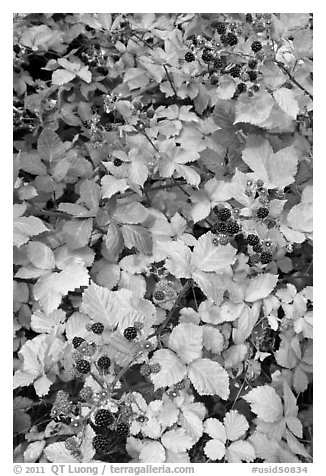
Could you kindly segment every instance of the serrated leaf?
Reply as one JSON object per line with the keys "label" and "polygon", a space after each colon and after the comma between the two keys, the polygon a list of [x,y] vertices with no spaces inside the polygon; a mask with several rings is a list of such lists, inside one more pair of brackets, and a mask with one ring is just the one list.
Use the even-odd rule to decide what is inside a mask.
{"label": "serrated leaf", "polygon": [[66,146],[62,142],[58,134],[51,129],[45,128],[41,133],[38,139],[37,145],[37,149],[42,158],[50,162],[58,160],[60,158],[62,158],[66,151]]}
{"label": "serrated leaf", "polygon": [[194,187],[198,187],[200,183],[201,179],[200,175],[190,166],[185,165],[175,164],[175,171],[182,176],[186,180],[188,184]]}
{"label": "serrated leaf", "polygon": [[124,242],[120,227],[113,223],[109,223],[107,234],[103,237],[105,248],[105,254],[106,258],[114,262],[116,261],[124,246]]}
{"label": "serrated leaf", "polygon": [[248,430],[249,426],[247,419],[241,414],[236,410],[230,410],[225,416],[223,420],[224,425],[227,439],[233,441],[237,440],[244,435],[247,430]]}
{"label": "serrated leaf", "polygon": [[171,333],[168,344],[170,348],[176,352],[183,362],[189,363],[196,359],[201,357],[202,351],[202,336],[203,332],[201,327],[191,323],[182,323],[175,327]]}
{"label": "serrated leaf", "polygon": [[251,333],[259,317],[259,313],[261,306],[257,310],[257,306],[250,308],[249,306],[245,305],[242,310],[240,315],[237,321],[237,325],[233,330],[232,337],[234,344],[240,344],[244,343]]}
{"label": "serrated leaf", "polygon": [[110,175],[107,175],[102,178],[101,183],[102,198],[110,198],[114,195],[119,192],[124,192],[129,186],[125,178],[121,179],[114,177]]}
{"label": "serrated leaf", "polygon": [[197,391],[201,395],[218,395],[225,400],[229,397],[229,380],[227,372],[217,362],[204,358],[202,359],[198,359],[190,363],[188,367],[188,376]]}
{"label": "serrated leaf", "polygon": [[150,377],[154,385],[155,391],[159,388],[167,386],[171,386],[182,380],[186,374],[186,367],[176,355],[171,351],[167,349],[161,349],[154,352],[153,356],[150,362],[153,363],[159,363],[161,366],[161,370],[156,374],[151,374]]}
{"label": "serrated leaf", "polygon": [[219,440],[224,443],[226,442],[226,434],[224,426],[221,421],[215,418],[209,418],[205,421],[204,426],[204,432],[208,434],[211,438]]}
{"label": "serrated leaf", "polygon": [[165,462],[165,450],[161,443],[160,443],[156,441],[147,441],[143,446],[139,454],[139,460],[143,463],[153,463],[157,464],[160,463]]}
{"label": "serrated leaf", "polygon": [[248,95],[241,95],[239,99],[237,100],[235,108],[236,112],[236,116],[234,124],[241,122],[249,123],[254,125],[258,125],[264,122],[269,116],[273,107],[274,101],[271,95],[265,91],[257,92],[251,99]]}
{"label": "serrated leaf", "polygon": [[62,231],[63,237],[68,247],[72,250],[74,250],[85,247],[88,243],[92,232],[93,226],[93,220],[89,219],[81,220],[73,219],[66,222],[63,226]]}
{"label": "serrated leaf", "polygon": [[282,110],[289,115],[295,120],[299,112],[299,106],[297,101],[295,98],[293,91],[286,88],[281,88],[275,91],[274,91],[273,95],[275,100]]}
{"label": "serrated leaf", "polygon": [[141,204],[137,202],[131,202],[131,203],[120,205],[116,208],[112,217],[112,218],[122,224],[139,224],[145,221],[148,215],[148,210]]}
{"label": "serrated leaf", "polygon": [[235,262],[236,256],[236,249],[232,245],[228,244],[224,246],[220,245],[216,247],[212,242],[213,238],[211,232],[209,232],[202,235],[198,240],[194,248],[192,256],[192,266],[196,269],[207,272],[215,271],[216,272],[221,272]]}
{"label": "serrated leaf", "polygon": [[28,241],[30,237],[38,235],[49,230],[44,224],[41,219],[33,216],[25,217],[24,215],[14,219],[13,230],[13,242],[15,246],[19,247]]}
{"label": "serrated leaf", "polygon": [[311,185],[308,185],[303,191],[301,200],[300,204],[293,206],[290,211],[287,217],[287,221],[290,227],[301,232],[311,232],[313,229],[313,189]]}
{"label": "serrated leaf", "polygon": [[[219,305],[223,300],[223,296],[226,289],[226,286],[220,275],[213,273],[208,273],[196,270],[198,271],[193,272],[193,278],[196,283],[207,297],[217,305]],[[207,322],[212,322],[210,321],[204,321]]]}
{"label": "serrated leaf", "polygon": [[278,275],[268,273],[264,273],[266,274],[261,274],[255,277],[250,279],[249,283],[245,291],[245,301],[249,302],[253,302],[266,297],[270,294],[275,287],[277,283],[278,279]]}
{"label": "serrated leaf", "polygon": [[191,264],[190,266],[191,258],[191,252],[189,248],[182,240],[178,239],[178,240],[171,242],[166,243],[164,247],[164,251],[168,257],[165,265],[168,270],[177,278],[191,278]]}
{"label": "serrated leaf", "polygon": [[58,69],[52,73],[52,84],[54,85],[61,86],[73,80],[76,76],[76,74],[71,72],[64,69]]}
{"label": "serrated leaf", "polygon": [[96,208],[98,207],[101,195],[100,190],[100,186],[92,180],[90,179],[86,179],[81,183],[79,192],[81,201],[90,209]]}
{"label": "serrated leaf", "polygon": [[81,310],[90,316],[95,321],[100,322],[112,329],[118,324],[119,316],[117,312],[118,308],[114,293],[103,287],[91,282],[90,286],[83,292],[83,300]]}
{"label": "serrated leaf", "polygon": [[228,463],[240,463],[243,461],[250,462],[254,461],[255,457],[255,451],[253,446],[249,442],[245,441],[236,441],[226,448],[226,459]]}
{"label": "serrated leaf", "polygon": [[251,406],[252,411],[257,414],[258,417],[265,422],[269,422],[273,423],[281,419],[283,415],[283,406],[280,398],[274,389],[274,388],[267,385],[257,387],[252,390],[242,398],[248,402]]}
{"label": "serrated leaf", "polygon": [[46,315],[40,311],[36,311],[31,318],[31,327],[35,332],[42,333],[49,333],[57,326],[65,322],[66,314],[60,309],[58,309],[47,315]]}
{"label": "serrated leaf", "polygon": [[121,225],[121,230],[126,248],[130,248],[135,247],[139,252],[145,255],[151,255],[153,247],[153,237],[151,233],[145,228],[139,225]]}
{"label": "serrated leaf", "polygon": [[312,458],[311,456],[303,445],[299,442],[295,436],[291,434],[292,433],[287,430],[286,431],[286,439],[290,449],[296,454],[300,455],[311,460]]}
{"label": "serrated leaf", "polygon": [[216,354],[220,354],[222,352],[224,343],[224,339],[222,333],[216,328],[212,326],[208,325],[204,325],[203,327],[202,325],[203,333],[203,345],[206,349],[211,351]]}
{"label": "serrated leaf", "polygon": [[48,314],[57,309],[61,302],[63,296],[67,294],[68,292],[73,290],[82,286],[88,286],[89,280],[89,276],[86,268],[80,264],[67,265],[64,270],[58,273],[52,273],[47,276],[43,276],[39,278],[33,289],[34,297],[40,304],[44,312]]}
{"label": "serrated leaf", "polygon": [[213,461],[220,460],[224,457],[225,453],[225,446],[222,442],[222,441],[215,439],[211,439],[213,440],[208,441],[205,446],[204,448],[204,452],[207,457]]}
{"label": "serrated leaf", "polygon": [[86,67],[82,67],[77,73],[77,76],[87,83],[89,84],[91,82],[92,78],[92,74],[90,70],[89,71],[88,66],[84,66]]}
{"label": "serrated leaf", "polygon": [[37,441],[30,443],[24,452],[24,463],[35,463],[40,457],[46,444],[47,443],[43,440],[44,441]]}
{"label": "serrated leaf", "polygon": [[200,418],[194,413],[190,411],[183,411],[182,414],[179,419],[180,423],[180,424],[185,430],[188,435],[196,442],[200,439],[203,434],[203,426],[201,418]]}
{"label": "serrated leaf", "polygon": [[243,152],[242,157],[244,161],[254,172],[250,175],[255,179],[261,179],[264,181],[266,188],[282,188],[294,182],[294,176],[297,172],[298,156],[294,147],[292,146],[281,149],[274,154],[271,146],[267,140],[257,136],[250,136],[247,142],[247,145]]}
{"label": "serrated leaf", "polygon": [[58,209],[75,217],[84,217],[86,218],[90,216],[94,216],[95,214],[90,212],[88,209],[81,205],[74,203],[66,202],[62,202],[61,204],[60,202]]}
{"label": "serrated leaf", "polygon": [[194,442],[191,436],[187,435],[184,429],[180,428],[172,430],[166,432],[162,435],[161,440],[164,446],[168,449],[176,453],[185,451],[193,446]]}
{"label": "serrated leaf", "polygon": [[46,457],[50,462],[57,463],[66,463],[79,462],[73,456],[71,452],[65,448],[65,446],[64,442],[57,442],[51,444],[45,448],[44,453]]}
{"label": "serrated leaf", "polygon": [[246,344],[235,344],[237,345],[232,345],[226,349],[223,353],[225,369],[226,368],[236,367],[240,362],[243,362],[248,352],[248,348],[247,348]]}
{"label": "serrated leaf", "polygon": [[55,259],[54,255],[52,251],[48,246],[43,243],[35,241],[30,241],[27,246],[27,255],[30,261],[35,267],[47,270],[54,268],[55,264]]}

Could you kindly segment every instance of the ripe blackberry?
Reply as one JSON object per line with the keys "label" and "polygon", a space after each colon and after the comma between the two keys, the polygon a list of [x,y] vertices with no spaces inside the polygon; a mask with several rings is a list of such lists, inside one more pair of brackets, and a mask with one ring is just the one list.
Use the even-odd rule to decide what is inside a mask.
{"label": "ripe blackberry", "polygon": [[126,423],[122,422],[120,422],[117,427],[116,429],[116,433],[121,437],[126,437],[128,435],[129,431],[129,427]]}
{"label": "ripe blackberry", "polygon": [[145,364],[141,366],[140,371],[141,375],[145,376],[143,377],[148,377],[151,373],[151,369],[150,365],[146,364]]}
{"label": "ripe blackberry", "polygon": [[226,25],[224,23],[220,22],[216,25],[216,30],[219,35],[222,35],[226,33]]}
{"label": "ripe blackberry", "polygon": [[195,57],[193,53],[191,52],[187,52],[185,55],[185,61],[188,62],[193,62],[195,59]]}
{"label": "ripe blackberry", "polygon": [[269,211],[268,208],[264,207],[260,207],[260,209],[259,207],[256,213],[258,218],[264,219],[265,218],[269,215]]}
{"label": "ripe blackberry", "polygon": [[228,220],[231,216],[231,212],[228,208],[215,206],[213,209],[214,212],[219,220],[224,221]]}
{"label": "ripe blackberry", "polygon": [[81,337],[76,336],[72,339],[72,343],[74,348],[78,348],[81,344],[81,343],[85,341],[85,339]]}
{"label": "ripe blackberry", "polygon": [[202,55],[202,60],[207,63],[211,61],[213,57],[211,50],[208,48],[204,48]]}
{"label": "ripe blackberry", "polygon": [[156,300],[161,301],[165,299],[165,293],[163,291],[159,290],[155,292],[153,296]]}
{"label": "ripe blackberry", "polygon": [[92,324],[91,329],[92,332],[96,334],[102,334],[104,330],[104,325],[102,323],[98,322]]}
{"label": "ripe blackberry", "polygon": [[263,251],[261,254],[261,263],[263,264],[267,264],[272,261],[273,257],[272,253],[267,251]]}
{"label": "ripe blackberry", "polygon": [[262,45],[260,41],[254,41],[251,45],[251,47],[252,51],[256,53],[260,51],[262,49]]}
{"label": "ripe blackberry", "polygon": [[92,440],[92,444],[95,451],[100,454],[104,454],[108,452],[110,447],[110,442],[107,436],[101,435],[96,435]]}
{"label": "ripe blackberry", "polygon": [[212,233],[216,234],[221,233],[226,233],[227,231],[227,224],[224,222],[221,222],[214,224],[211,228]]}
{"label": "ripe blackberry", "polygon": [[256,253],[261,253],[263,251],[263,247],[261,243],[257,244],[253,246],[253,251]]}
{"label": "ripe blackberry", "polygon": [[257,253],[250,256],[250,261],[252,264],[256,264],[260,262],[261,258],[260,254]]}
{"label": "ripe blackberry", "polygon": [[240,226],[239,225],[236,221],[232,220],[231,219],[228,223],[227,221],[227,233],[231,235],[233,235],[238,234],[240,230]]}
{"label": "ripe blackberry", "polygon": [[227,36],[227,42],[230,46],[234,46],[238,43],[238,39],[236,35],[232,33],[228,33]]}
{"label": "ripe blackberry", "polygon": [[114,418],[112,414],[109,410],[105,409],[101,409],[97,411],[95,415],[94,420],[96,426],[101,427],[107,426],[113,423],[114,419]]}
{"label": "ripe blackberry", "polygon": [[257,72],[255,71],[250,70],[249,72],[248,70],[248,75],[251,82],[254,82],[257,78]]}
{"label": "ripe blackberry", "polygon": [[248,66],[250,69],[254,69],[256,68],[258,63],[257,64],[257,60],[249,60],[248,62]]}
{"label": "ripe blackberry", "polygon": [[151,372],[155,374],[160,372],[161,370],[161,365],[159,363],[155,363],[150,366]]}
{"label": "ripe blackberry", "polygon": [[213,73],[210,79],[211,86],[212,85],[217,85],[219,81],[219,77],[218,74],[214,73]]}
{"label": "ripe blackberry", "polygon": [[149,109],[148,109],[146,113],[147,117],[151,119],[152,118],[153,118],[155,114],[155,110],[151,108]]}
{"label": "ripe blackberry", "polygon": [[194,35],[190,35],[187,39],[187,41],[193,42],[192,43],[195,47],[197,44],[197,39],[196,35],[192,34]]}
{"label": "ripe blackberry", "polygon": [[232,67],[229,72],[230,75],[235,78],[240,76],[241,68],[241,66],[240,65],[236,65]]}
{"label": "ripe blackberry", "polygon": [[89,362],[85,360],[81,359],[76,362],[76,369],[79,373],[84,374],[90,373],[89,372],[91,368],[90,362]]}
{"label": "ripe blackberry", "polygon": [[99,66],[98,69],[98,73],[105,76],[107,75],[109,71],[107,67],[103,66]]}
{"label": "ripe blackberry", "polygon": [[228,43],[228,39],[226,34],[222,34],[220,37],[220,41],[224,44],[227,44]]}
{"label": "ripe blackberry", "polygon": [[124,330],[124,334],[123,332],[125,338],[130,341],[135,339],[137,336],[137,329],[134,327],[128,327]]}
{"label": "ripe blackberry", "polygon": [[216,58],[214,61],[213,65],[214,69],[221,69],[223,66],[223,62],[221,58]]}
{"label": "ripe blackberry", "polygon": [[259,244],[260,242],[260,240],[258,236],[254,234],[249,234],[247,237],[247,241],[249,245],[254,246]]}
{"label": "ripe blackberry", "polygon": [[97,365],[100,369],[104,371],[109,369],[110,367],[111,361],[109,357],[105,355],[102,355],[97,361]]}
{"label": "ripe blackberry", "polygon": [[113,162],[114,166],[118,167],[122,165],[122,161],[118,158],[115,158]]}
{"label": "ripe blackberry", "polygon": [[242,82],[238,84],[237,87],[237,92],[240,94],[246,91],[247,87],[245,83],[243,82]]}
{"label": "ripe blackberry", "polygon": [[247,13],[245,18],[247,23],[252,23],[253,19],[252,15],[249,13]]}

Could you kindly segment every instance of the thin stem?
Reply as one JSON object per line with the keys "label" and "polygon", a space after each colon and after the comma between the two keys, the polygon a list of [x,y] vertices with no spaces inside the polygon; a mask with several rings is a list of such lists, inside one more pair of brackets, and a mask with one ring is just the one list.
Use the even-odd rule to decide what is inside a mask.
{"label": "thin stem", "polygon": [[155,332],[148,337],[148,339],[154,336],[156,336],[160,339],[161,334],[163,330],[172,318],[175,311],[179,306],[180,305],[182,300],[185,296],[193,284],[193,280],[191,278],[187,280],[187,281],[183,287],[176,300],[173,306],[170,310],[165,319],[156,330]]}
{"label": "thin stem", "polygon": [[282,63],[274,59],[274,61],[284,73],[286,73],[290,80],[299,88],[312,99],[313,99],[313,95],[306,90],[293,76],[286,68]]}

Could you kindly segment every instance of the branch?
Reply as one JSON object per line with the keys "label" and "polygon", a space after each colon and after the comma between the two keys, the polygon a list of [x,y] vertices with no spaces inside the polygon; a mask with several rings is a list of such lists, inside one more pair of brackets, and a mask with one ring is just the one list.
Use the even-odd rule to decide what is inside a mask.
{"label": "branch", "polygon": [[279,66],[279,67],[282,71],[286,73],[290,80],[299,88],[313,100],[313,95],[306,90],[293,76],[282,63],[276,60],[273,61]]}
{"label": "branch", "polygon": [[169,322],[173,316],[173,315],[176,310],[180,305],[182,300],[185,296],[193,284],[193,280],[191,278],[187,280],[187,281],[180,292],[173,306],[170,310],[165,319],[155,331],[155,332],[151,334],[148,338],[149,339],[152,337],[157,336],[159,340],[163,330]]}

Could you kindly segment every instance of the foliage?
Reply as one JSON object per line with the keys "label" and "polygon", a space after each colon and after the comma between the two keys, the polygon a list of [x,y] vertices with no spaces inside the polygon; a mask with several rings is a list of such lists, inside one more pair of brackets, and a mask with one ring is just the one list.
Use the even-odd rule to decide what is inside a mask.
{"label": "foliage", "polygon": [[312,17],[308,14],[90,14],[32,13],[14,15],[14,457],[17,462],[80,462],[101,461],[124,462],[312,462]]}

